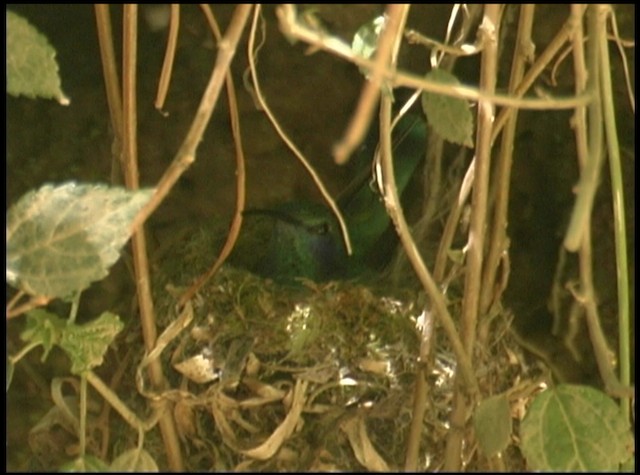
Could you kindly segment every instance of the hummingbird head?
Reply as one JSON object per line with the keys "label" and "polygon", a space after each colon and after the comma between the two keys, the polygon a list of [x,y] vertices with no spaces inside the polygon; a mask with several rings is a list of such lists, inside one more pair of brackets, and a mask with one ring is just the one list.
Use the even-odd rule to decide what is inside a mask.
{"label": "hummingbird head", "polygon": [[257,209],[245,211],[245,215],[260,215],[272,221],[270,237],[267,241],[263,259],[255,269],[258,274],[281,281],[292,281],[297,277],[306,278],[317,281],[323,281],[339,277],[343,272],[346,265],[347,254],[338,229],[338,224],[335,218],[327,208],[319,204],[308,202],[285,203],[274,209]]}
{"label": "hummingbird head", "polygon": [[[245,216],[254,216],[253,222],[262,221],[263,225],[258,237],[262,239],[247,251],[258,261],[248,269],[260,275],[284,282],[293,282],[297,276],[318,282],[359,275],[365,268],[377,267],[391,257],[384,242],[389,240],[390,220],[379,193],[369,186],[370,171],[365,169],[364,179],[356,179],[339,200],[339,204],[348,227],[354,253],[348,258],[336,218],[326,206],[310,202],[289,202],[272,209],[256,209],[245,211]],[[426,128],[424,120],[419,116],[407,114],[402,118],[393,132],[393,145],[396,185],[400,195],[406,187],[411,176],[424,156],[426,143]],[[363,152],[370,161],[375,147],[368,147]],[[378,143],[373,133],[373,143]]]}

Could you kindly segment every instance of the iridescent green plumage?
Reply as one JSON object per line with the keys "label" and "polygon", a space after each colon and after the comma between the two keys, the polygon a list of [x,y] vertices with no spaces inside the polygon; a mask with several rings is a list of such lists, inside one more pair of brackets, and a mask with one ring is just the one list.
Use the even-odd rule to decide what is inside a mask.
{"label": "iridescent green plumage", "polygon": [[[333,279],[354,277],[363,271],[374,258],[381,238],[392,224],[370,174],[354,193],[347,193],[338,203],[348,227],[352,243],[353,255],[348,257],[336,218],[325,205],[308,202],[296,202],[286,203],[271,210],[256,210],[245,212],[246,219],[261,229],[254,231],[260,235],[249,251],[255,255],[249,269],[259,274],[284,282],[291,282],[298,278],[306,278],[319,282]],[[421,159],[425,155],[426,141],[426,127],[423,120],[413,115],[403,117],[393,132],[393,149],[396,183],[401,195]],[[371,164],[377,139],[376,135],[363,152]]]}

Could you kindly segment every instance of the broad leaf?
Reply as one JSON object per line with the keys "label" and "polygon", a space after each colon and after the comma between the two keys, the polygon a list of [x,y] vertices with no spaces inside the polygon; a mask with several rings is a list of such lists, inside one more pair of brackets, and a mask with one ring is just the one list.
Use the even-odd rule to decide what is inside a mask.
{"label": "broad leaf", "polygon": [[[422,105],[428,121],[437,133],[447,141],[473,148],[473,117],[466,100],[440,94],[424,91],[422,95]],[[426,78],[433,81],[454,86],[461,84],[457,78],[448,72],[438,69],[434,69],[427,74]]]}
{"label": "broad leaf", "polygon": [[158,472],[159,470],[157,463],[150,453],[144,449],[130,449],[117,457],[111,464],[110,470],[114,472]]}
{"label": "broad leaf", "polygon": [[[386,23],[386,17],[381,15],[368,22],[361,26],[354,35],[351,48],[354,54],[362,57],[369,60],[374,55],[378,45],[378,41],[380,36],[384,30]],[[359,70],[366,78],[369,78],[369,72],[366,68],[360,67]],[[389,86],[384,83],[383,90],[387,93],[391,93]]]}
{"label": "broad leaf", "polygon": [[136,214],[148,201],[153,190],[128,191],[117,187],[68,183],[60,186],[45,185],[40,190],[27,193],[7,213],[7,282],[30,294],[64,298],[85,289],[93,282],[106,277],[109,268],[118,260],[120,251],[131,235],[131,223]]}
{"label": "broad leaf", "polygon": [[369,60],[374,54],[378,44],[378,40],[384,28],[386,22],[383,14],[366,23],[359,28],[355,34],[352,43],[352,50],[355,54]]}
{"label": "broad leaf", "polygon": [[65,464],[59,468],[59,472],[66,472],[81,473],[85,472],[90,473],[104,473],[109,471],[109,466],[104,462],[95,456],[89,454],[85,454]]}
{"label": "broad leaf", "polygon": [[482,451],[487,457],[491,457],[503,451],[509,444],[511,437],[512,423],[509,404],[506,396],[502,394],[490,397],[482,401],[476,409],[474,416],[474,424],[477,440]]}
{"label": "broad leaf", "polygon": [[118,316],[109,312],[105,312],[97,319],[89,323],[82,325],[78,325],[71,323],[67,325],[63,334],[60,344],[72,361],[71,371],[75,374],[79,374],[102,364],[103,358],[109,346],[115,337],[123,329],[123,324]]}
{"label": "broad leaf", "polygon": [[536,397],[521,425],[520,431],[521,449],[527,461],[529,469],[535,471],[618,471],[618,465],[628,460],[633,452],[633,440],[628,421],[624,418],[615,402],[603,393],[590,387],[573,385],[561,385],[554,389],[546,391]]}
{"label": "broad leaf", "polygon": [[25,19],[8,10],[6,16],[7,28],[7,55],[6,59],[7,75],[7,92],[15,96],[24,95],[31,98],[53,98],[63,105],[69,105],[69,100],[61,90],[61,84],[58,72],[58,65],[55,59],[56,52],[45,37]]}
{"label": "broad leaf", "polygon": [[42,345],[44,350],[42,361],[46,359],[53,346],[59,343],[66,325],[66,321],[54,314],[43,309],[35,309],[28,312],[25,328],[21,334],[21,339],[28,343]]}

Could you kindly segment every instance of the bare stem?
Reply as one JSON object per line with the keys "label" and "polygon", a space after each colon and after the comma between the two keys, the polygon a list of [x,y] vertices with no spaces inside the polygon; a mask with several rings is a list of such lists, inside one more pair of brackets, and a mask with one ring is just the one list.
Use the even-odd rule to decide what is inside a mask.
{"label": "bare stem", "polygon": [[[465,281],[461,320],[462,330],[462,338],[466,355],[470,357],[474,354],[480,295],[482,287],[481,281],[488,200],[488,193],[491,151],[491,137],[495,114],[495,105],[489,100],[480,100],[478,106],[478,129],[477,133],[474,180],[472,199],[471,220],[467,244]],[[480,87],[490,95],[494,94],[497,77],[498,43],[500,20],[500,5],[486,5],[482,24],[479,31],[483,38],[484,47],[482,53]],[[454,405],[450,420],[451,430],[447,438],[444,467],[448,471],[460,470],[464,428],[474,403],[467,398],[463,387],[457,386],[454,397]]]}

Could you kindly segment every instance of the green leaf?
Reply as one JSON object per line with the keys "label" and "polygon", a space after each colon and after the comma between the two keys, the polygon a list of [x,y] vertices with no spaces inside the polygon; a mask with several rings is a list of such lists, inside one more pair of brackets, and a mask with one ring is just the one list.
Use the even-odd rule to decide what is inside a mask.
{"label": "green leaf", "polygon": [[474,425],[477,439],[481,450],[487,457],[491,457],[503,451],[508,445],[511,439],[512,423],[509,404],[506,396],[502,394],[487,398],[480,403],[476,409],[474,416]]}
{"label": "green leaf", "polygon": [[521,449],[527,461],[529,469],[535,471],[617,471],[619,465],[629,459],[633,452],[634,443],[629,424],[614,401],[603,393],[590,387],[573,385],[561,385],[556,388],[544,392],[535,399],[521,425],[520,431]]}
{"label": "green leaf", "polygon": [[[424,91],[422,95],[422,106],[429,122],[437,133],[447,141],[473,148],[473,118],[467,101],[461,99],[430,92]],[[461,85],[456,77],[446,71],[438,69],[434,69],[426,75],[426,79],[436,82],[454,86]]]}
{"label": "green leaf", "polygon": [[15,96],[24,95],[31,98],[41,97],[55,99],[62,105],[69,105],[69,100],[61,90],[61,82],[58,73],[58,65],[55,59],[56,51],[49,43],[46,37],[24,19],[11,11],[7,11],[7,56],[6,60],[7,72],[7,92]]}
{"label": "green leaf", "polygon": [[157,463],[150,453],[144,449],[132,449],[125,452],[116,458],[111,465],[110,470],[114,472],[158,472],[159,470]]}
{"label": "green leaf", "polygon": [[355,34],[352,43],[352,49],[353,53],[367,59],[371,58],[377,49],[378,41],[386,23],[384,15],[380,15],[369,22],[360,27]]}
{"label": "green leaf", "polygon": [[26,342],[32,344],[37,344],[43,346],[44,352],[41,360],[44,361],[54,345],[58,344],[61,338],[67,322],[54,314],[43,309],[35,309],[28,312],[25,328],[21,334],[21,339]]}
{"label": "green leaf", "polygon": [[61,466],[59,470],[61,472],[71,472],[80,473],[84,472],[91,473],[104,473],[109,471],[109,466],[104,462],[95,456],[89,454],[85,454]]}
{"label": "green leaf", "polygon": [[45,185],[37,191],[32,191],[23,196],[18,203],[10,208],[7,215],[7,282],[30,294],[64,298],[85,289],[93,282],[106,277],[109,268],[119,259],[119,252],[131,235],[131,223],[136,214],[150,200],[153,190],[128,191],[122,188],[69,183],[59,186]]}
{"label": "green leaf", "polygon": [[71,371],[75,374],[79,374],[98,366],[102,364],[103,358],[109,346],[115,337],[122,329],[124,325],[118,316],[109,312],[105,312],[95,320],[89,323],[82,325],[78,325],[71,323],[67,324],[62,336],[60,344],[72,361]]}
{"label": "green leaf", "polygon": [[[380,15],[360,27],[355,34],[352,43],[352,49],[353,53],[366,59],[370,59],[374,55],[378,45],[379,38],[383,31],[386,24],[386,19],[385,15]],[[369,70],[360,66],[359,71],[367,78],[369,77]],[[391,94],[391,89],[387,84],[383,84],[383,91],[388,94]]]}

